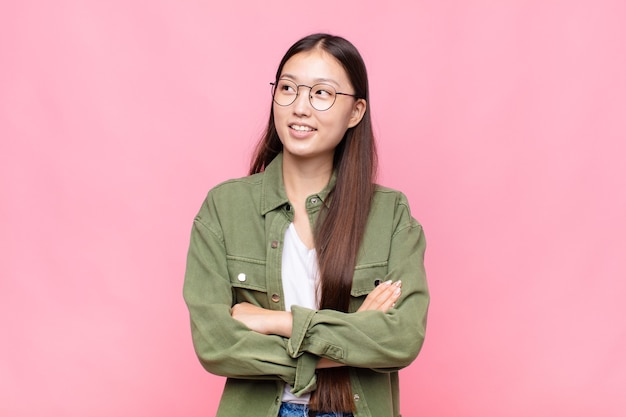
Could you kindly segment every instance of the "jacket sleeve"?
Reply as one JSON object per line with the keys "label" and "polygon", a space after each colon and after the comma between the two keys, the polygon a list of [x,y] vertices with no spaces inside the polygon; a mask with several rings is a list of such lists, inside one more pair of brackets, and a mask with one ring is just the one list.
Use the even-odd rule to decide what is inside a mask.
{"label": "jacket sleeve", "polygon": [[396,222],[391,241],[386,280],[402,280],[402,294],[395,307],[384,313],[377,311],[346,313],[329,310],[316,311],[300,307],[292,307],[293,319],[293,332],[288,344],[288,353],[295,358],[302,354],[309,353],[328,358],[352,367],[368,368],[382,372],[396,371],[408,365],[415,359],[423,345],[429,301],[424,265],[425,240],[421,225],[411,218],[408,206],[403,197],[396,208]]}
{"label": "jacket sleeve", "polygon": [[294,387],[293,392],[297,395],[315,390],[315,368],[318,358],[311,353],[294,358],[286,352],[287,339],[274,335],[263,335],[248,329],[245,325],[231,317],[230,311],[233,301],[233,293],[227,269],[225,248],[217,216],[208,197],[193,224],[188,254],[183,293],[190,315],[192,337],[195,351],[203,367],[211,373],[232,378],[255,379],[279,379]]}

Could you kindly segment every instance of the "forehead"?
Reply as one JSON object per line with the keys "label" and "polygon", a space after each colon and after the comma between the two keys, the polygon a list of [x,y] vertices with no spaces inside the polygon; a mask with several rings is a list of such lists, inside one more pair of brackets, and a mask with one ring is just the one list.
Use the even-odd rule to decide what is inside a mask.
{"label": "forehead", "polygon": [[342,86],[346,86],[350,84],[347,74],[343,67],[337,59],[323,50],[315,49],[314,50],[303,52],[296,54],[289,59],[282,68],[281,77],[290,78],[297,82],[307,83],[324,82],[330,82]]}

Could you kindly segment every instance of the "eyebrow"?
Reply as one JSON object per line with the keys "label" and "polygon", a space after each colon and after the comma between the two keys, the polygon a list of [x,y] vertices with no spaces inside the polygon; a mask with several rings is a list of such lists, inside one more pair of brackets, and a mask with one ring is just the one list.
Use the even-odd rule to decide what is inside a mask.
{"label": "eyebrow", "polygon": [[[330,84],[334,84],[335,86],[340,87],[340,84],[336,81],[332,79],[326,78],[317,78],[313,80],[313,84],[324,83]],[[293,75],[289,74],[282,74],[280,78],[287,78],[296,81],[297,77]]]}

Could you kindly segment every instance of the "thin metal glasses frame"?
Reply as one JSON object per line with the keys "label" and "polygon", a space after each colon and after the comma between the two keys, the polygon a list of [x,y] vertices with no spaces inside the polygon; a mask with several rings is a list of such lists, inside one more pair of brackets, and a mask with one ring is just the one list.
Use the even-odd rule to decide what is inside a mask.
{"label": "thin metal glasses frame", "polygon": [[[297,84],[294,82],[286,80],[293,84],[296,88],[296,93],[294,96],[293,101],[287,104],[282,104],[276,101],[275,97],[276,89],[278,82],[270,82],[271,88],[271,92],[273,100],[277,105],[284,107],[290,106],[292,104],[296,101],[300,93],[300,87],[304,87],[309,88],[309,102],[314,109],[318,111],[325,111],[329,110],[333,106],[336,101],[336,96],[338,95],[349,96],[354,98],[358,98],[358,96],[354,94],[345,93],[336,91],[333,86],[325,83],[318,83],[310,86],[303,84]],[[326,108],[321,110],[316,107],[315,106],[312,101],[314,97],[310,94],[316,86],[326,86],[330,88],[334,91],[334,95],[332,103]]]}

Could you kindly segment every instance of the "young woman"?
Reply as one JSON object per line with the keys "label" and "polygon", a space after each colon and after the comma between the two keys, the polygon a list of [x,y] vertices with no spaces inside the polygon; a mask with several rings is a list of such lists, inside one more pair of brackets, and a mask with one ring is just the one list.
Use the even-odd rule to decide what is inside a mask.
{"label": "young woman", "polygon": [[376,155],[369,108],[368,80],[364,63],[356,48],[344,38],[316,33],[293,44],[281,61],[271,88],[273,101],[266,132],[258,145],[248,177],[231,180],[214,187],[209,193],[193,224],[183,293],[190,312],[193,341],[199,360],[208,372],[228,377],[217,413],[218,417],[334,416],[400,417],[398,370],[414,361],[423,343],[429,298],[423,263],[425,241],[421,226],[412,218],[404,194],[374,184]]}

